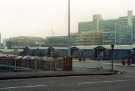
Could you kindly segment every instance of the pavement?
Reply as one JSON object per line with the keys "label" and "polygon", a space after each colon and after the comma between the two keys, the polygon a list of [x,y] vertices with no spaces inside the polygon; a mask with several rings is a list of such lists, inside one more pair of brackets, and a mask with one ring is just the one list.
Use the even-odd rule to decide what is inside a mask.
{"label": "pavement", "polygon": [[[118,73],[118,71],[111,71],[111,69],[107,67],[110,67],[110,64],[107,64],[99,65],[99,62],[91,61],[80,62],[78,61],[73,61],[73,70],[71,71],[34,71],[18,72],[1,72],[0,79],[0,80],[13,79],[19,79],[34,78],[49,77],[55,77],[70,76],[79,76],[94,75],[110,75]],[[100,66],[103,66],[103,68],[100,68]]]}

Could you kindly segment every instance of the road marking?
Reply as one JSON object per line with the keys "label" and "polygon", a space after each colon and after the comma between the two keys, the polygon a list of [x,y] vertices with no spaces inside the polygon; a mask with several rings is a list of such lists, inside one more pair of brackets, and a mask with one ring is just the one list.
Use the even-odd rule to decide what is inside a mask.
{"label": "road marking", "polygon": [[105,83],[109,83],[120,82],[124,82],[129,80],[111,80],[109,81],[100,81],[90,82],[86,82],[88,81],[84,82],[78,83],[78,85],[83,85],[92,84]]}
{"label": "road marking", "polygon": [[49,85],[40,84],[42,85],[34,85],[22,86],[10,87],[8,87],[0,88],[0,90],[4,90],[13,89],[25,88],[29,88],[40,87],[45,87]]}

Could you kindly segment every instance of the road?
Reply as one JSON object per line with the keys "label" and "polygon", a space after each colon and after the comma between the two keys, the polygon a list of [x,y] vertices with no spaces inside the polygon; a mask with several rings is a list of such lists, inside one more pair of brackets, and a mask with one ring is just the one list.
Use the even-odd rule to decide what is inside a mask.
{"label": "road", "polygon": [[124,67],[118,66],[114,68],[116,68],[125,71],[127,71],[127,73],[114,75],[104,76],[79,76],[63,77],[59,77],[43,78],[39,78],[23,79],[5,80],[0,80],[0,91],[135,91],[135,71],[134,73],[135,67]]}

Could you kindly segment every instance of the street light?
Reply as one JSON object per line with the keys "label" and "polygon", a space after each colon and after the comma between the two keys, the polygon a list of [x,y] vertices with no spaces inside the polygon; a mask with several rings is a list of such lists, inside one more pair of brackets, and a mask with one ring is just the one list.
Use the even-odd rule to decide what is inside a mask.
{"label": "street light", "polygon": [[68,51],[68,56],[70,57],[71,56],[70,49],[71,44],[70,41],[71,43],[70,38],[70,0],[68,0],[68,46],[69,50]]}
{"label": "street light", "polygon": [[113,60],[114,52],[114,44],[111,44],[111,53],[112,63],[111,67],[113,68],[110,70],[114,71],[114,58]]}
{"label": "street light", "polygon": [[70,0],[68,0],[68,15],[67,13],[68,17],[67,16],[68,20],[68,23],[67,21],[68,25],[68,39],[67,37],[68,41],[68,56],[64,58],[64,66],[63,70],[66,71],[72,71],[72,62],[71,53],[71,49],[70,36]]}

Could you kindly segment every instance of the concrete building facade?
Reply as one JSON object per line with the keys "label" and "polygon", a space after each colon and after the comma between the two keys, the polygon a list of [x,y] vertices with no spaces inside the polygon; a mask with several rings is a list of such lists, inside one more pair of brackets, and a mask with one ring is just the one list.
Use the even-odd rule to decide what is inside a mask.
{"label": "concrete building facade", "polygon": [[[116,18],[118,19],[112,19],[104,20],[102,16],[102,15],[99,14],[93,15],[93,20],[91,21],[83,22],[79,22],[78,25],[78,33],[72,34],[71,35],[71,41],[72,45],[108,45],[112,44],[123,45],[127,45],[134,44],[135,42],[135,16],[133,16],[133,13],[130,9],[127,14],[127,16]],[[51,41],[50,44],[51,45],[57,45],[55,44],[61,45],[65,44],[67,45],[68,43],[63,41],[66,41],[67,36],[63,37],[59,37],[55,36],[57,37],[47,38],[49,44],[49,40]]]}
{"label": "concrete building facade", "polygon": [[86,32],[84,33],[91,32],[96,32],[100,31],[102,33],[103,41],[102,41],[103,43],[101,44],[119,44],[121,45],[130,44],[134,43],[135,39],[135,16],[133,16],[133,12],[132,11],[128,11],[128,12],[127,16],[123,17],[120,17],[117,19],[103,20],[102,16],[100,15],[93,16],[93,21],[89,22],[80,22],[78,26],[79,26],[79,33],[83,33]]}
{"label": "concrete building facade", "polygon": [[103,39],[102,34],[101,32],[88,32],[86,33],[82,33],[72,34],[71,37],[72,45],[98,45],[102,44],[102,39],[103,41],[102,37]]}

